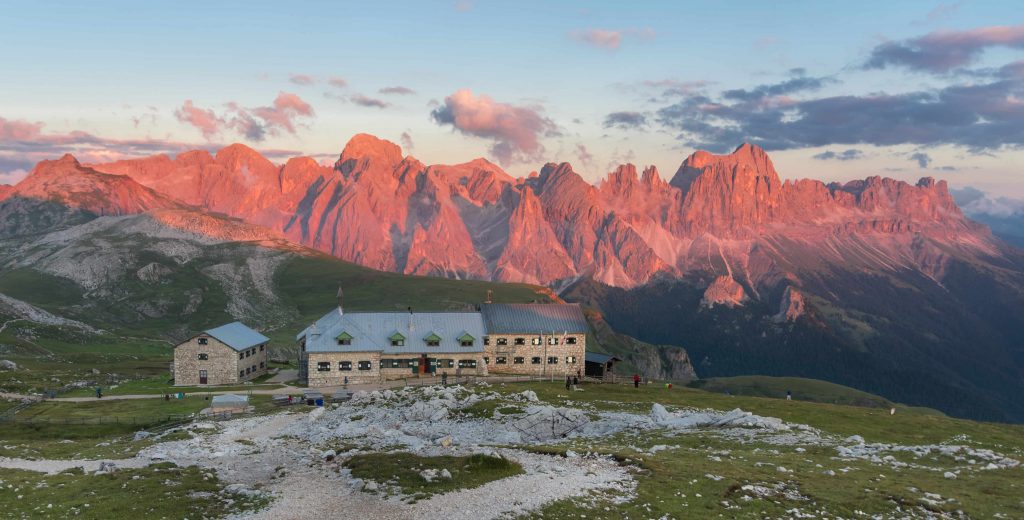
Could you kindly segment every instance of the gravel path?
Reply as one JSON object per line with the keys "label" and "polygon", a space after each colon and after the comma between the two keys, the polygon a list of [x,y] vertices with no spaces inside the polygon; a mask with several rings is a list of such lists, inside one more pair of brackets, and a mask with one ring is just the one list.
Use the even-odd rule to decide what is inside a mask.
{"label": "gravel path", "polygon": [[56,474],[74,468],[81,468],[87,472],[94,472],[100,469],[101,463],[112,463],[119,468],[138,468],[148,466],[152,461],[140,458],[118,459],[86,460],[69,459],[65,460],[34,460],[0,457],[0,468],[28,470],[50,474]]}

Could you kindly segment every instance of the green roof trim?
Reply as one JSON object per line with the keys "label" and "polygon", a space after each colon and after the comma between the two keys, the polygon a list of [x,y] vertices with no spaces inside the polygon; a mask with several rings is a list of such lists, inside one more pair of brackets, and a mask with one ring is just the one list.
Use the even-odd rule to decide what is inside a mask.
{"label": "green roof trim", "polygon": [[345,331],[343,331],[335,337],[338,340],[350,340],[354,339],[354,337]]}
{"label": "green roof trim", "polygon": [[475,341],[476,338],[469,334],[469,333],[464,331],[462,335],[457,338],[459,342],[468,341]]}
{"label": "green roof trim", "polygon": [[428,342],[433,341],[441,341],[442,338],[432,331],[428,336],[424,337],[423,340]]}
{"label": "green roof trim", "polygon": [[403,340],[407,339],[403,335],[396,331],[387,339],[392,340]]}

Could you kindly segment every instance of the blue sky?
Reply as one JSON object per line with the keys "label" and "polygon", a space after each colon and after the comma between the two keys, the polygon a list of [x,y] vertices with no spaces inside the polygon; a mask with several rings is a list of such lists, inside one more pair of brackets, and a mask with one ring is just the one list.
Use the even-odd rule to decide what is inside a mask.
{"label": "blue sky", "polygon": [[4,63],[0,101],[0,182],[14,182],[37,160],[70,150],[88,161],[241,142],[268,152],[278,161],[295,152],[330,160],[355,132],[368,132],[397,142],[426,163],[463,162],[482,155],[502,164],[513,174],[523,175],[549,161],[569,161],[590,180],[597,180],[621,161],[656,165],[667,178],[697,146],[727,151],[747,139],[767,147],[783,177],[842,180],[883,174],[913,181],[926,174],[1005,195],[1024,196],[1020,173],[1024,140],[1024,75],[1008,67],[1024,58],[1024,12],[1016,2],[497,2],[464,0],[457,2],[297,2],[287,6],[267,2],[8,2],[0,13],[0,63]]}

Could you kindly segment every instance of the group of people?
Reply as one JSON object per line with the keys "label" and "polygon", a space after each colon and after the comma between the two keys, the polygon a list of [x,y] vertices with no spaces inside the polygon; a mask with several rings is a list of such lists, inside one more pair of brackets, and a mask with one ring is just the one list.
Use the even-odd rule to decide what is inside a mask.
{"label": "group of people", "polygon": [[578,369],[575,376],[571,376],[567,375],[565,385],[566,390],[572,390],[574,391],[578,389],[579,382],[580,376],[580,372]]}

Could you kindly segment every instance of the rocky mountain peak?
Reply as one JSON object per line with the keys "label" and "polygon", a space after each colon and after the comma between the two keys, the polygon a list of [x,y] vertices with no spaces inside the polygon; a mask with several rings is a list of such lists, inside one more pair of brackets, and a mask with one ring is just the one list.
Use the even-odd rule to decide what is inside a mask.
{"label": "rocky mountain peak", "polygon": [[352,171],[357,168],[357,164],[365,165],[369,163],[373,163],[392,168],[402,162],[403,156],[401,148],[396,144],[369,134],[361,133],[352,137],[345,146],[336,165],[336,169],[347,175]]}
{"label": "rocky mountain peak", "polygon": [[742,286],[729,275],[720,275],[705,290],[701,303],[703,307],[711,308],[717,305],[723,305],[727,307],[732,307],[741,306],[748,298]]}

